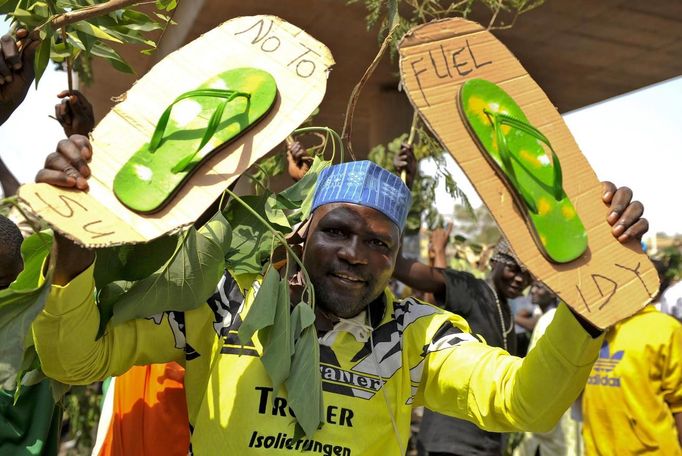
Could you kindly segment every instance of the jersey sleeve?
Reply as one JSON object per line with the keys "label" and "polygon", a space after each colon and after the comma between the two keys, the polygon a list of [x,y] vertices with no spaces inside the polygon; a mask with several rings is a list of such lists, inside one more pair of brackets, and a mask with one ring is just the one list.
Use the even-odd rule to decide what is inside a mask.
{"label": "jersey sleeve", "polygon": [[443,337],[437,333],[426,351],[424,369],[420,386],[421,402],[428,408],[439,413],[467,420],[488,431],[501,432],[519,431],[546,432],[551,429],[583,389],[602,342],[602,336],[595,339],[590,337],[563,303],[558,309],[554,319],[537,345],[524,359],[512,356],[500,348],[491,347],[470,337],[458,336],[459,342],[442,344]]}
{"label": "jersey sleeve", "polygon": [[676,325],[676,329],[673,331],[669,346],[667,355],[664,361],[665,363],[662,374],[661,384],[664,400],[669,406],[673,414],[682,412],[682,325]]}
{"label": "jersey sleeve", "polygon": [[119,325],[106,327],[103,337],[97,339],[100,317],[94,298],[94,263],[65,286],[52,285],[44,308],[35,320],[32,327],[35,345],[44,372],[47,376],[67,384],[87,384],[126,372],[131,366],[174,361],[184,363],[184,343],[176,336],[172,326],[175,320],[165,313],[149,319],[133,320]]}

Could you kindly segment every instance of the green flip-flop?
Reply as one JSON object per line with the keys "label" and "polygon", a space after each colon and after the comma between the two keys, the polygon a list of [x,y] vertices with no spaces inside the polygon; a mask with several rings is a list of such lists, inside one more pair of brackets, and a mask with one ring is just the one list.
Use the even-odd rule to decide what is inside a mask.
{"label": "green flip-flop", "polygon": [[503,180],[514,196],[540,250],[546,258],[557,263],[567,263],[581,256],[587,248],[588,243],[586,230],[573,205],[564,191],[561,164],[549,141],[539,130],[532,126],[519,106],[507,93],[494,83],[480,79],[471,79],[464,83],[459,93],[459,109],[466,120],[468,129],[486,158]]}
{"label": "green flip-flop", "polygon": [[163,208],[191,175],[209,157],[258,122],[273,107],[277,94],[277,87],[274,78],[268,72],[254,68],[236,68],[216,75],[194,90],[182,94],[169,105],[160,118],[150,141],[142,147],[124,164],[115,177],[113,187],[115,195],[128,208],[141,213],[154,213]]}

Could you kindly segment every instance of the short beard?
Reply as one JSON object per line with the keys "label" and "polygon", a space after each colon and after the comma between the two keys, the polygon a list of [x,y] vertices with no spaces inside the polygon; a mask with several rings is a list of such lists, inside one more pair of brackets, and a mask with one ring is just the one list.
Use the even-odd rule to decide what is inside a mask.
{"label": "short beard", "polygon": [[364,295],[358,304],[350,303],[343,300],[336,299],[329,294],[322,286],[315,289],[316,305],[320,306],[321,308],[337,317],[346,319],[354,317],[366,308],[373,299],[369,299],[369,296]]}

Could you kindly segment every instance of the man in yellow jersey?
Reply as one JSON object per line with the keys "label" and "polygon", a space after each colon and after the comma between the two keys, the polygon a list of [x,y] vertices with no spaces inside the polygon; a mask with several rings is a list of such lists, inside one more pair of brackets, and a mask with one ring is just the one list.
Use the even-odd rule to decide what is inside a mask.
{"label": "man in yellow jersey", "polygon": [[[318,310],[317,326],[324,400],[323,425],[314,435],[294,441],[294,423],[284,388],[275,393],[259,357],[262,351],[257,332],[251,341],[239,341],[237,331],[253,302],[256,287],[247,287],[244,300],[239,297],[245,277],[225,275],[207,304],[189,312],[168,312],[163,318],[138,320],[111,327],[97,340],[99,314],[93,298],[93,252],[79,247],[63,237],[56,237],[57,268],[46,306],[33,325],[36,346],[46,375],[68,383],[87,383],[126,371],[133,365],[174,361],[183,364],[194,454],[286,454],[307,450],[312,454],[333,455],[404,454],[409,434],[411,407],[421,404],[442,413],[472,421],[483,428],[497,432],[550,429],[583,388],[602,341],[601,333],[578,319],[566,306],[560,306],[553,322],[533,352],[523,360],[489,346],[470,334],[465,319],[438,308],[412,299],[396,300],[386,288],[395,265],[410,200],[409,191],[397,177],[370,162],[354,162],[331,167],[319,175],[302,259],[314,285]],[[49,156],[36,180],[66,187],[87,188],[88,161],[93,152],[85,137],[74,136],[58,145],[57,152]],[[631,192],[608,185],[604,198],[611,208],[614,233],[622,238],[641,236],[647,229],[640,204],[629,204]]]}
{"label": "man in yellow jersey", "polygon": [[[607,331],[597,360],[588,379],[583,396],[583,432],[586,454],[613,455],[629,454],[682,455],[682,324],[674,318],[657,310],[654,304],[650,304],[636,314],[618,323]],[[657,299],[663,294],[669,282],[665,277],[665,269],[660,261],[654,260],[662,283]]]}

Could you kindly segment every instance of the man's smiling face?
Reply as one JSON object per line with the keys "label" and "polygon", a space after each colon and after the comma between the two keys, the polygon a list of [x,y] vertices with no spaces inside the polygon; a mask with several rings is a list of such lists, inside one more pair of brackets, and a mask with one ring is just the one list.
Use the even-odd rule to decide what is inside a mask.
{"label": "man's smiling face", "polygon": [[304,263],[315,289],[316,301],[320,307],[343,319],[355,316],[363,310],[384,291],[393,272],[400,243],[400,232],[396,224],[379,211],[368,207],[347,203],[333,203],[318,207],[313,215],[305,244]]}

